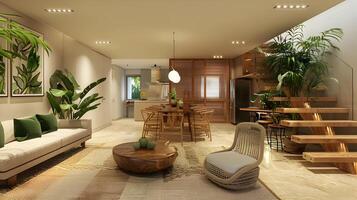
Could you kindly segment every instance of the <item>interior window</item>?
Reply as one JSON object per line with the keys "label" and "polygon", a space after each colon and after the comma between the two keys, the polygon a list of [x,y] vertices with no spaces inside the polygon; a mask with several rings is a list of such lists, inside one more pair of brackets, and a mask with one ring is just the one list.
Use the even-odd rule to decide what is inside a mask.
{"label": "interior window", "polygon": [[140,83],[140,76],[127,76],[127,84],[126,82],[127,88],[127,99],[140,99],[141,86]]}
{"label": "interior window", "polygon": [[206,83],[206,98],[219,98],[220,96],[220,77],[218,76],[202,76],[201,79],[201,97],[204,98],[204,90],[205,84],[203,83]]}

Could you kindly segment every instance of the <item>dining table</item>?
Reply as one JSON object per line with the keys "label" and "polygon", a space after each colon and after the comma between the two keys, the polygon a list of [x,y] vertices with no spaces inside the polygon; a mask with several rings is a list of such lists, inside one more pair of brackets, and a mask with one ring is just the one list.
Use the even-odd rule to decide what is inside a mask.
{"label": "dining table", "polygon": [[[189,105],[181,106],[183,107],[177,106],[173,106],[169,104],[163,104],[159,110],[158,108],[158,112],[163,114],[176,113],[182,113],[184,116],[183,125],[184,127],[186,123],[188,125],[189,131],[191,135],[191,139],[193,140],[193,135],[191,127],[191,116],[193,111],[190,107]],[[172,123],[175,119],[174,117],[170,119],[162,119],[165,121],[172,121]]]}

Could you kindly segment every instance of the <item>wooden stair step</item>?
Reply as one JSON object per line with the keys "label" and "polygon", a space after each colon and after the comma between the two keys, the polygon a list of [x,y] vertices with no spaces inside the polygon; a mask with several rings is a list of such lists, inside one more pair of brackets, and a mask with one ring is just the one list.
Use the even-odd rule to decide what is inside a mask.
{"label": "wooden stair step", "polygon": [[348,108],[277,108],[275,111],[275,112],[280,113],[316,113],[349,113],[350,111],[350,109]]}
{"label": "wooden stair step", "polygon": [[304,152],[303,154],[303,158],[308,161],[315,163],[347,163],[356,162],[357,160],[357,152]]}
{"label": "wooden stair step", "polygon": [[357,127],[357,121],[349,120],[323,120],[319,121],[315,120],[281,120],[280,123],[280,125],[287,127],[325,127],[329,126],[334,127]]}
{"label": "wooden stair step", "polygon": [[352,143],[357,144],[357,135],[292,135],[291,138],[292,141],[296,143],[303,144],[318,144],[337,143]]}
{"label": "wooden stair step", "polygon": [[335,102],[337,101],[337,97],[273,97],[269,100],[272,101],[293,101],[310,102]]}

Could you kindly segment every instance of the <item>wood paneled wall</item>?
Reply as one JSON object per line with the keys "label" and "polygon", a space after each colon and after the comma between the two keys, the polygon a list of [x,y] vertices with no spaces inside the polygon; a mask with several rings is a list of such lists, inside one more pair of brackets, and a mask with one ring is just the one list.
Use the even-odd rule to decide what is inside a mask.
{"label": "wood paneled wall", "polygon": [[[170,89],[175,88],[177,94],[177,98],[183,99],[185,104],[203,104],[209,107],[214,109],[214,113],[212,119],[213,122],[229,122],[229,99],[229,91],[230,69],[233,64],[233,60],[229,59],[170,59],[170,66],[173,66],[179,73],[181,77],[181,81],[177,84],[170,83]],[[209,98],[206,93],[207,92],[206,87],[206,77],[219,77],[219,97],[215,98]]]}

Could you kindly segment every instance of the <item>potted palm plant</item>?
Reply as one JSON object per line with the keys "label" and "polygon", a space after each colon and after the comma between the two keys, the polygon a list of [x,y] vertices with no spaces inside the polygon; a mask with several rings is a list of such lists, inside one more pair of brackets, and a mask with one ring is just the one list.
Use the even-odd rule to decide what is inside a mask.
{"label": "potted palm plant", "polygon": [[[304,37],[303,31],[304,25],[298,25],[285,33],[275,38],[272,42],[268,44],[268,52],[263,52],[266,56],[266,65],[271,73],[271,76],[278,81],[277,90],[283,91],[286,96],[292,97],[309,96],[316,88],[326,87],[326,81],[331,80],[337,82],[337,80],[329,76],[329,65],[325,62],[327,55],[331,54],[331,50],[340,50],[333,42],[338,42],[342,39],[343,31],[339,28],[332,28],[314,36]],[[298,153],[303,150],[303,146],[294,143],[288,138],[284,139],[284,144],[290,152]],[[290,102],[295,106],[296,102]]]}
{"label": "potted palm plant", "polygon": [[82,118],[84,114],[92,110],[97,109],[101,102],[97,102],[104,98],[97,93],[87,96],[92,89],[106,80],[106,78],[102,78],[88,85],[85,89],[81,90],[79,84],[71,73],[67,71],[56,70],[50,79],[50,89],[47,93],[47,97],[52,109],[53,113],[58,116],[59,119],[78,120]]}
{"label": "potted palm plant", "polygon": [[263,52],[266,56],[266,64],[272,74],[272,77],[278,81],[277,90],[284,90],[287,96],[291,96],[295,97],[308,95],[313,90],[325,83],[328,80],[336,80],[328,76],[328,65],[325,61],[326,56],[331,53],[331,49],[339,50],[339,48],[333,44],[341,40],[343,33],[342,29],[338,28],[333,28],[320,33],[320,34],[305,38],[303,32],[304,25],[298,25],[290,30],[286,33],[275,38],[268,46],[269,52]]}

